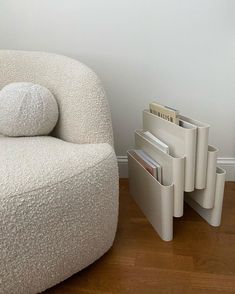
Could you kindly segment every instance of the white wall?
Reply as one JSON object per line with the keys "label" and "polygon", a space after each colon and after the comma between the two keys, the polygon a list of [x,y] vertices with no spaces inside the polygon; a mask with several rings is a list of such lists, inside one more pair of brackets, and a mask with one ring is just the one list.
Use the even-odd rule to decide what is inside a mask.
{"label": "white wall", "polygon": [[39,50],[60,53],[73,57],[87,64],[97,72],[103,81],[107,91],[111,107],[114,127],[116,151],[118,155],[125,155],[127,149],[133,145],[133,130],[141,126],[141,110],[147,106],[148,102],[155,99],[163,103],[180,109],[182,113],[211,123],[210,142],[220,148],[220,157],[235,159],[235,1],[231,0],[52,0],[0,0],[0,48],[9,49]]}

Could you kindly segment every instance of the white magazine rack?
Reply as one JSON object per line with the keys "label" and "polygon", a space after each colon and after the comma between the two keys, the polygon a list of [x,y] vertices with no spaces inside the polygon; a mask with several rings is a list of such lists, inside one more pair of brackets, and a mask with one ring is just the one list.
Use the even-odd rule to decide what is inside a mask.
{"label": "white magazine rack", "polygon": [[162,183],[157,180],[128,152],[129,177],[130,185],[130,192],[134,199],[159,235],[163,240],[168,241],[173,240],[173,217],[182,217],[183,213],[184,201],[190,205],[197,213],[213,226],[219,226],[221,219],[224,189],[225,173],[223,169],[216,167],[218,149],[212,146],[208,145],[209,125],[205,123],[180,115],[180,124],[176,125],[153,114],[147,110],[143,110],[143,131],[149,131],[169,146],[170,154],[167,154],[160,150],[138,130],[135,131],[135,141],[136,149],[142,149],[147,153],[162,166]]}

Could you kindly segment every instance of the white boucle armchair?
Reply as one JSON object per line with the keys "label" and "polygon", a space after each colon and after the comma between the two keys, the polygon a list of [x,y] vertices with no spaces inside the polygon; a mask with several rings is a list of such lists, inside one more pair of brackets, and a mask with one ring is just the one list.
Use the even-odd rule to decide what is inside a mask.
{"label": "white boucle armchair", "polygon": [[87,67],[79,62],[69,58],[53,54],[37,52],[11,51],[2,50],[0,54],[0,89],[7,84],[13,82],[33,82],[47,87],[56,97],[59,107],[59,120],[51,136],[31,137],[20,137],[16,138],[0,136],[0,293],[9,294],[19,294],[38,293],[62,281],[92,263],[104,254],[113,244],[117,225],[118,213],[118,174],[116,158],[113,148],[113,135],[109,108],[104,91],[95,73]]}

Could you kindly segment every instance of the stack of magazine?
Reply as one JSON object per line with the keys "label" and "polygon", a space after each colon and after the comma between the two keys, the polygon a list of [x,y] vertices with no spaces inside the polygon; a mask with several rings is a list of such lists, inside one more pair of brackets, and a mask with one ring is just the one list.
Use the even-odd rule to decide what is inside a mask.
{"label": "stack of magazine", "polygon": [[[132,150],[130,153],[149,173],[161,183],[162,183],[162,168],[160,164],[155,160],[148,155],[147,153],[142,150]],[[171,108],[167,106],[164,106],[156,102],[152,102],[149,106],[150,110],[151,113],[169,121],[169,122],[174,123],[179,125],[179,111],[175,109]],[[157,148],[166,153],[169,154],[169,146],[148,131],[141,131],[140,134],[149,141],[154,144]]]}

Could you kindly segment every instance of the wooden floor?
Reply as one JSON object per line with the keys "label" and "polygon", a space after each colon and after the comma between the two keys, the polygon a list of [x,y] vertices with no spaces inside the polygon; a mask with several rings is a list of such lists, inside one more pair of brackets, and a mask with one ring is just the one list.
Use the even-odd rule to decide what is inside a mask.
{"label": "wooden floor", "polygon": [[43,293],[46,294],[99,293],[161,293],[167,294],[182,293],[219,294],[235,293],[235,183],[230,182],[226,183],[222,221],[222,225],[218,228],[211,227],[194,212],[190,207],[186,206],[184,216],[174,220],[174,239],[170,242],[165,242],[160,239],[131,198],[128,192],[128,180],[120,180],[120,212],[118,229],[116,238],[113,248],[99,260],[92,265],[60,284]]}

